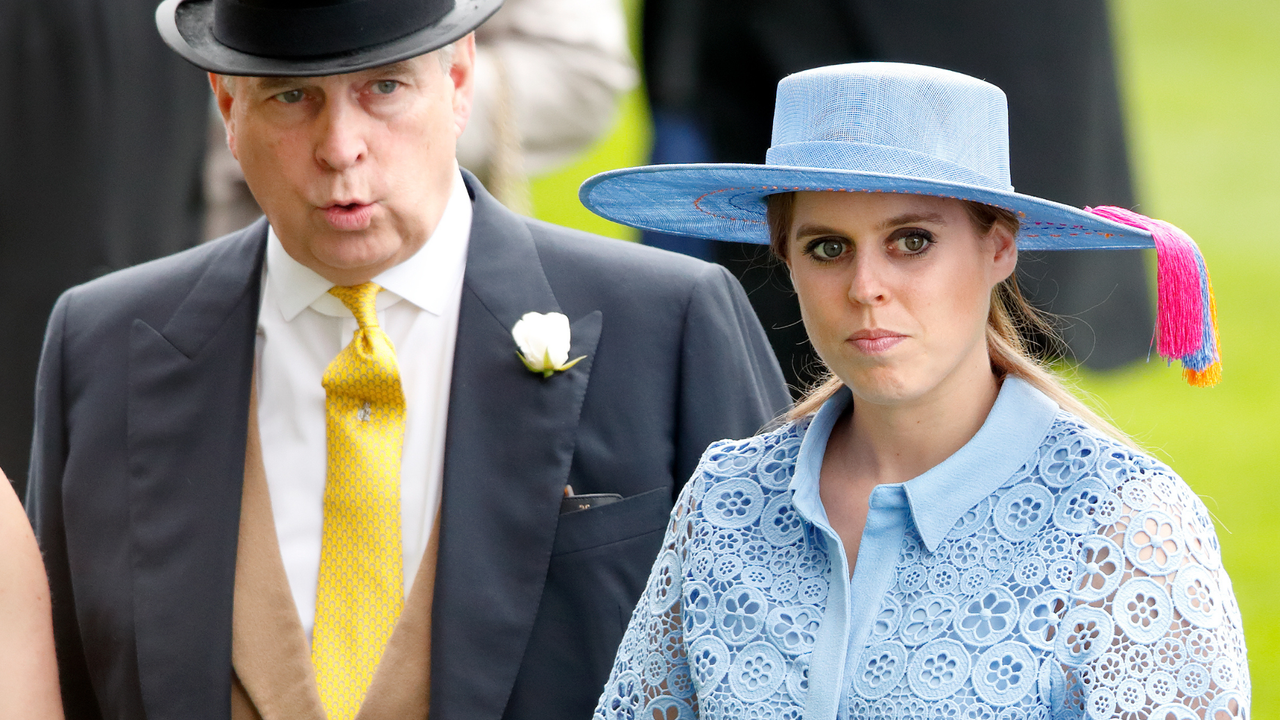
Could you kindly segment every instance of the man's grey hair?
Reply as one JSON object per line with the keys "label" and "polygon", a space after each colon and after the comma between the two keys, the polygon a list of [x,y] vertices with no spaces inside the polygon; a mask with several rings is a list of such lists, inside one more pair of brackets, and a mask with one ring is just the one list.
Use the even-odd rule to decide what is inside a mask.
{"label": "man's grey hair", "polygon": [[455,41],[438,49],[432,53],[436,55],[444,72],[449,72],[452,68],[456,54],[456,43],[459,41]]}

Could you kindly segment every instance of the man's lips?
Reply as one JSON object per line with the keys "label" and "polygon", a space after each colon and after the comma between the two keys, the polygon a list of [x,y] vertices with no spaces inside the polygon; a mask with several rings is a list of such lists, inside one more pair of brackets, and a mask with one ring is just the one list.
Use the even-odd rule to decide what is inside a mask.
{"label": "man's lips", "polygon": [[860,330],[851,335],[849,339],[861,352],[868,354],[876,354],[884,352],[895,346],[908,336],[885,329],[873,329]]}
{"label": "man's lips", "polygon": [[373,204],[357,202],[349,202],[347,203],[332,203],[322,208],[323,212],[328,223],[335,229],[343,231],[365,230],[371,223],[374,208]]}

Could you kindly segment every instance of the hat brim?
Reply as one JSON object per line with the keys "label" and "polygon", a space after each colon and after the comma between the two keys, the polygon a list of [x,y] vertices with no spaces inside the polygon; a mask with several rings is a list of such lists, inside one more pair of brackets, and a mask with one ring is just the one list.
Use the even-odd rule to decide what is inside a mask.
{"label": "hat brim", "polygon": [[351,52],[317,57],[284,59],[247,54],[224,45],[213,35],[213,0],[165,0],[156,8],[156,22],[163,40],[186,60],[207,71],[229,75],[256,76],[312,77],[355,72],[397,62],[436,50],[466,35],[488,19],[502,4],[503,0],[458,0],[453,9],[432,25],[397,39]]}
{"label": "hat brim", "polygon": [[769,242],[765,206],[765,196],[796,191],[880,192],[914,194],[968,200],[1008,209],[1021,221],[1017,244],[1024,250],[1120,249],[1155,247],[1150,233],[1113,222],[1070,206],[1011,191],[1000,191],[978,186],[850,170],[745,164],[705,164],[658,165],[614,170],[591,177],[580,187],[579,198],[588,209],[610,220],[646,230],[720,240],[765,244]]}

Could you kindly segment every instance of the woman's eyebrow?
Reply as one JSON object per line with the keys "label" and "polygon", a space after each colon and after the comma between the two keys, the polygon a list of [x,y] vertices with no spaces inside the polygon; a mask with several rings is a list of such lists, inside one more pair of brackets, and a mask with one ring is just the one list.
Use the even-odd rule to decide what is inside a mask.
{"label": "woman's eyebrow", "polygon": [[[946,217],[941,214],[935,213],[908,212],[886,219],[877,226],[878,230],[883,231],[902,226],[923,223],[942,225],[947,225]],[[795,237],[805,237],[823,235],[845,236],[847,232],[822,224],[810,224],[806,223],[797,227],[795,231]]]}
{"label": "woman's eyebrow", "polygon": [[844,236],[846,232],[825,225],[815,224],[802,224],[795,229],[795,237],[803,237],[821,235],[827,235]]}
{"label": "woman's eyebrow", "polygon": [[937,213],[922,213],[912,212],[903,214],[887,219],[878,225],[880,230],[886,230],[901,226],[922,223],[927,223],[941,225],[947,225],[945,217],[941,214]]}

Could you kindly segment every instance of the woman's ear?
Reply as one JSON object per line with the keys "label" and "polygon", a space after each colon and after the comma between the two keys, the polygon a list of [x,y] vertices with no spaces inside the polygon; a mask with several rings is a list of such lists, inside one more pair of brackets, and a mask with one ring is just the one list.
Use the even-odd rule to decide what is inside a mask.
{"label": "woman's ear", "polygon": [[1003,281],[1011,275],[1016,267],[1017,257],[1017,248],[1016,239],[1010,229],[1001,224],[997,223],[989,230],[988,237],[992,243],[993,255],[993,285]]}
{"label": "woman's ear", "polygon": [[788,283],[794,288],[795,284],[793,272],[793,266],[792,259],[790,255],[790,250],[794,243],[789,240],[785,246],[786,250],[783,254],[771,253],[771,256],[782,264],[787,274]]}

